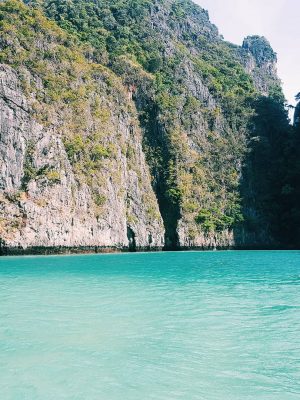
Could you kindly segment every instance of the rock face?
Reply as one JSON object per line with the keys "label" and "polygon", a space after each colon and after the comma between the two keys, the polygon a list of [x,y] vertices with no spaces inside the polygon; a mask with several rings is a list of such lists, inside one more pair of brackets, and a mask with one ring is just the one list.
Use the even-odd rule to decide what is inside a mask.
{"label": "rock face", "polygon": [[[7,0],[0,5],[1,24],[0,109],[0,246],[3,252],[13,252],[18,250],[41,251],[58,248],[86,249],[115,248],[119,249],[240,248],[273,247],[275,243],[268,225],[261,219],[258,205],[243,199],[241,187],[247,187],[249,198],[252,186],[243,183],[244,167],[253,128],[248,126],[254,109],[250,103],[258,94],[267,96],[280,89],[276,71],[276,56],[266,39],[255,36],[245,38],[242,48],[223,41],[214,25],[210,23],[207,11],[187,0],[139,0],[132,3],[103,0],[88,3],[84,1],[68,1],[63,8],[60,1],[38,1],[26,1],[29,7],[17,0]],[[249,230],[249,214],[259,228]]]}
{"label": "rock face", "polygon": [[277,76],[277,56],[267,39],[265,37],[255,36],[249,36],[244,39],[240,53],[247,72],[252,76],[256,87],[261,94],[265,95],[269,95],[270,86],[276,82],[280,86],[280,82]]}
{"label": "rock face", "polygon": [[[101,173],[93,177],[94,182],[89,184],[79,180],[68,158],[60,129],[62,123],[60,119],[65,117],[64,112],[51,126],[45,126],[32,117],[31,102],[24,96],[21,83],[16,72],[11,67],[0,65],[0,110],[1,132],[0,148],[1,228],[1,246],[15,252],[19,248],[79,247],[90,248],[108,247],[113,248],[141,249],[162,248],[164,241],[164,231],[156,200],[151,187],[149,172],[142,152],[139,128],[134,125],[134,114],[121,110],[122,106],[127,108],[126,99],[119,98],[117,105],[114,99],[107,106],[115,111],[112,122],[115,136],[115,160],[101,164]],[[34,171],[34,178],[25,183],[24,176],[29,168]],[[125,155],[130,145],[132,161]]]}

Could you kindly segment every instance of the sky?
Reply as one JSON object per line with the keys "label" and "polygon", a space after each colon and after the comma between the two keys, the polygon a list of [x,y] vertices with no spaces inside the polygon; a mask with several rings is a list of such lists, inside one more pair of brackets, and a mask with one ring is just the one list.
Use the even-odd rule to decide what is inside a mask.
{"label": "sky", "polygon": [[264,36],[268,39],[278,58],[278,74],[283,84],[283,88],[285,96],[289,104],[295,104],[294,97],[300,90],[300,0],[193,0],[203,8],[208,10],[211,22],[215,24],[226,40],[236,44],[241,45],[244,37],[251,35],[259,35]]}

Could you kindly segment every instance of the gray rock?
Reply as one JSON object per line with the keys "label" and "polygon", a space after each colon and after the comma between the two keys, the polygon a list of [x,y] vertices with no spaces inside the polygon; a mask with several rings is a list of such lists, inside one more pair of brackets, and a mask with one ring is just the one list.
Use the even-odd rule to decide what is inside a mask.
{"label": "gray rock", "polygon": [[[109,169],[104,165],[100,172],[102,176],[101,183],[94,185],[105,199],[105,204],[99,206],[95,205],[91,186],[84,182],[80,182],[68,158],[59,128],[61,122],[56,115],[56,124],[45,126],[34,119],[30,102],[24,94],[17,74],[11,67],[0,65],[0,192],[0,235],[2,244],[9,248],[52,247],[104,247],[129,248],[130,244],[138,249],[162,248],[164,241],[164,230],[157,203],[151,185],[150,177],[141,146],[141,137],[138,126],[132,127],[132,117],[125,111],[121,111],[116,99],[111,99],[111,109],[115,112],[112,118],[115,132],[116,158],[112,161]],[[55,171],[55,174],[44,175],[38,172],[34,179],[30,179],[24,189],[24,170],[30,148],[30,162],[35,171]],[[126,156],[121,151],[121,143],[127,143],[133,148],[135,166],[131,166]],[[118,173],[117,179],[111,176]],[[132,233],[128,237],[128,230]]]}

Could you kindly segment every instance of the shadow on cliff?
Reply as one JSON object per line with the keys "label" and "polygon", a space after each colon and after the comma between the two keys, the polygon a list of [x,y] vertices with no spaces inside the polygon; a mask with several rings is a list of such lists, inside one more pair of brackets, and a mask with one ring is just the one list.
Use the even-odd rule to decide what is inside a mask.
{"label": "shadow on cliff", "polygon": [[140,123],[144,130],[143,143],[147,161],[152,175],[152,186],[157,198],[160,212],[164,223],[165,233],[165,243],[164,250],[175,250],[179,249],[179,240],[177,230],[178,222],[180,218],[180,199],[176,195],[176,188],[175,188],[170,197],[170,186],[172,181],[176,187],[176,177],[173,175],[169,165],[176,164],[172,157],[169,147],[168,138],[165,129],[159,122],[159,109],[156,104],[149,101],[143,105],[144,111],[140,116]]}
{"label": "shadow on cliff", "polygon": [[300,132],[289,124],[288,112],[281,97],[268,97],[260,96],[253,104],[255,113],[250,122],[249,129],[250,133],[248,145],[248,150],[243,169],[241,184],[241,194],[244,218],[244,236],[241,240],[240,232],[236,234],[238,240],[251,241],[259,247],[268,248],[297,248],[300,244],[300,210],[299,206],[300,192],[300,163],[299,159],[300,139]]}

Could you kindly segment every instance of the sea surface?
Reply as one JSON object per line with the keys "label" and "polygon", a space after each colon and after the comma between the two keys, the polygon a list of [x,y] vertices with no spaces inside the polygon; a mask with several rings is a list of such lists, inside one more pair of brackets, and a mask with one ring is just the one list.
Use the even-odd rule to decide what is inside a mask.
{"label": "sea surface", "polygon": [[224,252],[183,252],[31,257],[18,257],[0,258],[0,400],[6,400],[201,400],[300,400],[300,251],[228,251]]}

